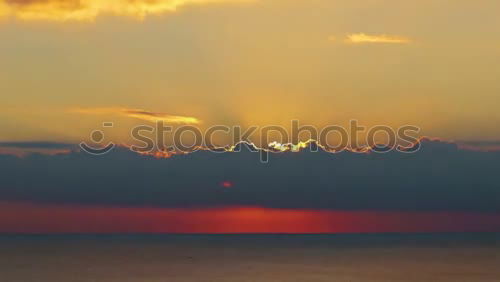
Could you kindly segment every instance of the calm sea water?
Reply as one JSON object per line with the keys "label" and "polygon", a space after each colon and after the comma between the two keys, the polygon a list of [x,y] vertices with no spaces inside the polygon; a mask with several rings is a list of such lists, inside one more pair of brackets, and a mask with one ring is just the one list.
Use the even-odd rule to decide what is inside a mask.
{"label": "calm sea water", "polygon": [[455,235],[435,234],[431,235],[226,235],[188,235],[174,236],[169,235],[101,236],[0,236],[0,282],[43,282],[102,281],[118,282],[139,281],[143,282],[194,281],[234,282],[239,281],[298,281],[302,282],[319,281],[448,281],[452,282],[467,281],[500,282],[500,247],[498,234]]}

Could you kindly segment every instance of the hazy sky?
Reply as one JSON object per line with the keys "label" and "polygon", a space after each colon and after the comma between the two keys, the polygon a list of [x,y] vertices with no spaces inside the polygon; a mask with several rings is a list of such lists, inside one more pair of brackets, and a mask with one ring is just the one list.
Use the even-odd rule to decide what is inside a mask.
{"label": "hazy sky", "polygon": [[112,138],[123,139],[130,124],[149,122],[143,117],[125,111],[138,109],[178,117],[192,117],[204,127],[218,123],[230,125],[288,124],[294,118],[313,125],[344,124],[354,117],[367,126],[381,123],[393,126],[412,124],[421,127],[424,135],[460,140],[498,140],[500,78],[500,2],[496,0],[433,0],[411,1],[389,0],[248,0],[211,1],[207,0],[135,0],[71,0],[0,0],[0,141],[46,140],[76,142],[88,136],[92,129],[100,127],[103,121],[114,121],[118,126]]}

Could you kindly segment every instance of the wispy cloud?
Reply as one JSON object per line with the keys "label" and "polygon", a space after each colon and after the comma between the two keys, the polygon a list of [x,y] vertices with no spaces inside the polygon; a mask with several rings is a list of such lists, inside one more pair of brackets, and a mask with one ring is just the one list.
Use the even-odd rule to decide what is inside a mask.
{"label": "wispy cloud", "polygon": [[351,44],[374,44],[378,43],[393,44],[408,44],[412,41],[408,38],[399,36],[381,35],[370,35],[363,33],[357,33],[355,34],[348,34],[344,42]]}
{"label": "wispy cloud", "polygon": [[457,141],[457,143],[461,148],[473,150],[484,151],[500,151],[500,140],[493,140],[483,141],[480,140],[476,141]]}
{"label": "wispy cloud", "polygon": [[142,110],[128,109],[124,109],[123,112],[127,116],[135,118],[154,122],[161,121],[172,123],[181,124],[197,124],[201,121],[194,117],[178,116],[174,115],[170,115],[163,113],[158,113],[150,112]]}
{"label": "wispy cloud", "polygon": [[56,142],[52,141],[9,141],[5,142],[0,142],[0,155],[12,155],[16,156],[21,157],[27,156],[33,153],[36,153],[45,155],[66,154],[70,153],[72,150],[77,148],[77,145],[69,143]]}
{"label": "wispy cloud", "polygon": [[202,4],[228,2],[235,3],[253,1],[251,0],[84,0],[0,0],[0,16],[5,15],[24,20],[78,21],[91,21],[100,15],[105,14],[110,14],[122,16],[129,16],[137,18],[143,18],[151,14],[161,14],[175,11],[181,7],[192,4]]}
{"label": "wispy cloud", "polygon": [[21,142],[0,142],[0,147],[12,148],[27,149],[66,149],[75,147],[75,144],[57,142],[45,141],[23,141]]}
{"label": "wispy cloud", "polygon": [[164,113],[153,112],[145,110],[139,109],[124,108],[112,107],[106,107],[104,108],[80,108],[70,109],[70,112],[76,113],[96,115],[109,114],[117,114],[123,116],[139,119],[147,121],[154,122],[162,121],[167,123],[182,124],[198,124],[202,122],[194,117],[172,115]]}

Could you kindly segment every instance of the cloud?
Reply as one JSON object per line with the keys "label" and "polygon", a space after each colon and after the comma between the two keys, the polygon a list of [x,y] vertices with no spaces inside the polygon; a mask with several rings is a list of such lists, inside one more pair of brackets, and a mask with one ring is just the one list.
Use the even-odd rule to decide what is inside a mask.
{"label": "cloud", "polygon": [[30,141],[26,142],[0,142],[0,147],[8,148],[27,149],[67,149],[76,147],[74,144],[64,143],[45,141]]}
{"label": "cloud", "polygon": [[355,44],[373,44],[377,43],[394,44],[406,44],[411,43],[411,40],[408,38],[396,36],[382,35],[368,35],[364,33],[358,33],[354,34],[351,34],[347,35],[347,37],[345,41],[346,43]]}
{"label": "cloud", "polygon": [[11,141],[7,142],[0,142],[0,154],[9,155],[14,155],[20,157],[27,156],[34,153],[46,155],[62,154],[66,154],[78,148],[78,145],[67,143],[56,142],[48,141]]}
{"label": "cloud", "polygon": [[171,115],[164,113],[160,113],[152,112],[140,109],[121,108],[115,107],[106,107],[104,108],[81,108],[71,109],[70,112],[85,114],[97,115],[108,114],[117,114],[123,116],[139,119],[152,122],[157,122],[162,121],[166,123],[181,124],[198,124],[202,121],[194,117],[181,116],[175,115]]}
{"label": "cloud", "polygon": [[10,9],[8,5],[5,4],[3,0],[0,0],[0,20],[1,20],[7,16],[9,12]]}
{"label": "cloud", "polygon": [[[40,203],[53,203],[114,206],[142,206],[179,208],[202,207],[251,206],[284,209],[304,209],[377,211],[500,211],[500,176],[497,172],[500,162],[500,152],[486,152],[463,150],[454,144],[425,139],[421,141],[421,150],[412,154],[396,152],[382,154],[345,152],[333,154],[322,151],[316,152],[305,150],[299,153],[271,154],[269,164],[261,164],[260,155],[243,148],[241,152],[219,153],[200,151],[189,154],[157,159],[135,153],[126,148],[120,147],[103,156],[95,156],[80,152],[55,155],[35,155],[22,158],[0,155],[0,168],[2,172],[0,179],[0,198],[6,201],[26,201]],[[220,185],[226,180],[234,184],[230,190]]]}
{"label": "cloud", "polygon": [[133,110],[127,109],[123,112],[129,117],[155,122],[161,121],[169,123],[182,124],[199,124],[201,121],[194,117],[190,117],[170,115],[162,113],[158,113],[150,112],[142,110]]}
{"label": "cloud", "polygon": [[457,141],[457,144],[462,148],[471,150],[488,151],[496,151],[500,150],[500,141],[498,140],[490,140],[486,141]]}
{"label": "cloud", "polygon": [[161,14],[171,12],[175,12],[178,8],[192,4],[198,4],[221,3],[223,2],[236,3],[248,2],[252,0],[0,0],[0,16],[5,15],[24,20],[39,20],[62,21],[91,21],[103,14],[108,14],[133,17],[140,19],[153,14]]}

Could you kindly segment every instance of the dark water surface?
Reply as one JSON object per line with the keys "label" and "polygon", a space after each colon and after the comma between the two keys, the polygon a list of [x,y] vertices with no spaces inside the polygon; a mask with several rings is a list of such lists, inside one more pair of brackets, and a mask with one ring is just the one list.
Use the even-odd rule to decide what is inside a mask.
{"label": "dark water surface", "polygon": [[424,235],[125,235],[78,235],[0,236],[0,281],[44,282],[101,281],[121,282],[136,281],[212,281],[216,282],[255,281],[427,281],[500,281],[500,234],[428,234]]}

